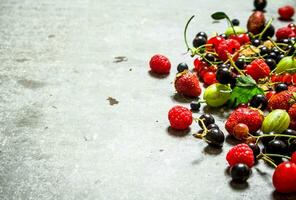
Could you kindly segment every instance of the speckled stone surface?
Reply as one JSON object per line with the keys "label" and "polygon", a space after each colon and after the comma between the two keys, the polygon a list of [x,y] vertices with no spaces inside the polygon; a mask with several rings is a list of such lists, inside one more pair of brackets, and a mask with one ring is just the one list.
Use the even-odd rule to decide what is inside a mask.
{"label": "speckled stone surface", "polygon": [[[246,185],[232,185],[226,171],[225,155],[231,145],[229,140],[221,151],[214,151],[203,142],[195,139],[190,134],[198,130],[198,126],[192,126],[191,132],[186,135],[177,135],[168,129],[167,112],[175,104],[189,105],[174,98],[174,88],[172,84],[176,70],[175,66],[182,61],[192,63],[190,56],[181,54],[186,50],[183,40],[183,28],[187,19],[193,14],[198,15],[190,26],[188,34],[191,38],[199,31],[205,31],[209,34],[223,31],[227,22],[213,23],[209,15],[216,11],[225,11],[232,18],[238,18],[244,26],[253,6],[251,0],[190,0],[186,1],[132,0],[125,1],[79,0],[1,0],[0,5],[0,170],[0,200],[47,200],[51,199],[76,200],[205,200],[231,199],[236,200],[258,199],[262,200],[275,199],[296,199],[296,196],[285,196],[274,193],[271,180],[272,169],[260,164],[254,167],[252,176]],[[148,61],[155,52],[167,55],[171,60],[173,67],[171,74],[164,78],[153,77],[148,72]],[[295,6],[295,0],[269,0],[266,17],[276,16],[277,8],[281,5],[289,3]],[[215,111],[219,125],[223,127],[224,116],[219,111]],[[284,25],[276,19],[274,25],[278,27]]]}

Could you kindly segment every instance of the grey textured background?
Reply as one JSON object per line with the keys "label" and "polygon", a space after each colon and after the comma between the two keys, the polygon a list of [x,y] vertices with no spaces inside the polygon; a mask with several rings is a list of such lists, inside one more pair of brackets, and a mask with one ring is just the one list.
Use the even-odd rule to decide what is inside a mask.
{"label": "grey textured background", "polygon": [[[167,112],[173,105],[180,104],[173,98],[174,90],[172,83],[176,71],[175,66],[182,61],[192,63],[191,57],[180,55],[185,49],[182,37],[183,28],[187,19],[193,14],[198,15],[190,26],[189,34],[192,38],[198,31],[205,31],[209,34],[225,30],[226,22],[213,24],[209,14],[222,9],[233,18],[239,18],[244,26],[253,6],[251,0],[190,0],[186,1],[132,0],[125,1],[79,0],[1,0],[0,5],[0,159],[0,200],[26,199],[43,200],[47,199],[130,200],[166,200],[267,199],[296,199],[274,193],[271,181],[272,170],[261,164],[255,167],[246,187],[231,186],[230,177],[225,174],[226,167],[225,154],[230,147],[227,143],[220,153],[206,147],[204,142],[194,139],[190,134],[180,137],[168,132]],[[168,77],[161,79],[150,76],[148,72],[148,61],[154,53],[162,53],[169,57],[173,65],[173,70]],[[295,0],[277,1],[269,1],[267,17],[276,16],[277,7],[286,3],[295,4]],[[115,56],[125,56],[129,59],[124,62],[114,63]],[[119,104],[109,105],[108,96],[118,100]],[[283,25],[276,19],[274,23],[277,27]],[[217,118],[222,128],[224,118]],[[198,130],[197,126],[192,126],[191,133]]]}

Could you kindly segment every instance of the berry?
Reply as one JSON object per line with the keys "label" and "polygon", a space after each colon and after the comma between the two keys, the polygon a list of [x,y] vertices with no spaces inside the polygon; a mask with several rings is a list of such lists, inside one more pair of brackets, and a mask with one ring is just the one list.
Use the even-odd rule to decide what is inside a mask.
{"label": "berry", "polygon": [[260,148],[257,144],[253,143],[249,143],[248,146],[252,149],[255,160],[256,158],[260,153],[261,152]]}
{"label": "berry", "polygon": [[270,91],[266,93],[266,97],[268,101],[275,93],[276,95],[276,91]]}
{"label": "berry", "polygon": [[211,107],[218,107],[223,105],[227,102],[230,97],[231,93],[231,90],[229,86],[228,85],[224,85],[219,83],[215,83],[206,88],[206,89],[203,95],[203,99],[205,100],[207,105]]}
{"label": "berry", "polygon": [[252,39],[252,44],[256,47],[260,46],[261,45],[261,41],[258,39],[254,39],[253,41]]}
{"label": "berry", "polygon": [[201,106],[200,102],[191,102],[190,105],[191,110],[194,111],[199,111],[199,110]]}
{"label": "berry", "polygon": [[270,52],[267,57],[267,59],[272,59],[276,61],[278,57],[278,55],[274,52]]}
{"label": "berry", "polygon": [[194,67],[195,71],[199,73],[199,71],[208,66],[209,65],[205,62],[201,60],[203,59],[197,58],[194,60]]}
{"label": "berry", "polygon": [[296,164],[296,152],[294,152],[291,157],[291,161],[290,159],[291,162]]}
{"label": "berry", "polygon": [[[240,49],[240,44],[237,40],[231,39],[227,39],[227,40],[220,42],[220,44],[216,47],[216,51],[220,59],[224,61],[228,60],[228,55],[232,56],[236,51]],[[239,55],[238,55],[232,60],[236,61]]]}
{"label": "berry", "polygon": [[[199,119],[203,121],[203,122],[206,127],[210,125],[210,124],[214,124],[215,122],[215,120],[211,114],[204,114],[200,116]],[[201,122],[199,121],[198,123],[201,128],[203,128],[203,126]]]}
{"label": "berry", "polygon": [[203,79],[205,84],[207,85],[211,85],[217,82],[215,73],[213,72],[206,72],[204,75]]}
{"label": "berry", "polygon": [[183,72],[184,70],[188,70],[188,65],[185,63],[180,63],[177,67],[177,71],[179,72]]}
{"label": "berry", "polygon": [[249,167],[251,168],[254,164],[254,157],[252,149],[246,144],[238,144],[230,149],[226,156],[226,159],[231,167],[237,164],[241,163],[245,164]]}
{"label": "berry", "polygon": [[273,184],[275,188],[278,192],[285,193],[291,193],[296,192],[296,164],[291,162],[284,162],[280,164],[279,164],[275,170],[273,176]]}
{"label": "berry", "polygon": [[246,64],[244,59],[242,58],[238,58],[238,59],[235,63],[236,66],[240,69],[244,69],[245,68],[245,64]]}
{"label": "berry", "polygon": [[178,130],[184,130],[188,128],[192,123],[192,114],[190,110],[182,106],[173,106],[175,107],[171,108],[168,114],[168,117],[171,127]]}
{"label": "berry", "polygon": [[291,121],[289,127],[293,129],[296,129],[296,105],[295,103],[289,108],[288,113],[289,114]]}
{"label": "berry", "polygon": [[234,19],[231,21],[233,26],[239,26],[240,22],[238,19]]}
{"label": "berry", "polygon": [[273,37],[275,33],[275,29],[273,25],[270,25],[266,30],[262,36],[262,40],[267,40],[269,36],[271,39]]}
{"label": "berry", "polygon": [[246,67],[246,73],[251,76],[254,80],[258,81],[259,79],[264,78],[268,76],[269,76],[270,70],[268,66],[263,59],[255,59],[255,60],[251,62],[251,64]]}
{"label": "berry", "polygon": [[196,37],[201,36],[205,38],[207,41],[207,37],[208,38],[206,33],[204,32],[201,32],[197,33]]}
{"label": "berry", "polygon": [[200,88],[198,79],[196,75],[196,74],[191,73],[189,72],[185,72],[187,73],[182,73],[177,75],[177,77],[175,81],[175,87],[177,92],[185,96],[192,97],[198,97],[201,93],[201,88]]}
{"label": "berry", "polygon": [[254,5],[255,9],[259,11],[263,11],[267,4],[267,1],[265,0],[254,0]]}
{"label": "berry", "polygon": [[274,132],[280,134],[286,130],[289,126],[290,122],[290,118],[286,110],[278,109],[274,109],[276,110],[272,110],[264,119],[261,129],[263,132],[264,133]]}
{"label": "berry", "polygon": [[260,50],[261,57],[262,56],[268,54],[269,54],[270,50],[265,46],[263,46],[259,48]]}
{"label": "berry", "polygon": [[228,38],[236,40],[241,44],[239,45],[242,45],[250,42],[250,39],[248,35],[244,33],[243,34],[233,35],[232,35]]}
{"label": "berry", "polygon": [[248,31],[255,35],[258,34],[264,29],[266,19],[265,21],[265,18],[264,13],[261,11],[256,11],[252,13],[252,14],[249,18],[247,23],[247,27]]}
{"label": "berry", "polygon": [[247,125],[242,123],[238,123],[238,124],[234,126],[233,131],[233,135],[236,139],[241,140],[243,140],[247,138],[249,133],[249,129]]}
{"label": "berry", "polygon": [[264,118],[262,113],[259,110],[250,108],[238,108],[231,113],[226,122],[225,125],[226,130],[231,134],[233,134],[233,127],[239,123],[243,123],[247,125],[249,129],[250,133],[253,133],[260,129]]}
{"label": "berry", "polygon": [[219,36],[217,36],[210,38],[207,42],[208,45],[212,45],[213,46],[208,46],[207,45],[206,50],[209,51],[213,52],[222,41],[226,41],[225,40],[223,37]]}
{"label": "berry", "polygon": [[158,54],[155,54],[151,59],[149,64],[150,64],[151,71],[158,74],[168,74],[170,72],[171,64],[168,58],[162,55]]}
{"label": "berry", "polygon": [[267,144],[266,149],[266,153],[271,154],[276,154],[285,155],[287,152],[288,151],[287,146],[284,141],[277,139],[275,139],[271,141]]}
{"label": "berry", "polygon": [[196,48],[206,44],[207,41],[205,37],[201,36],[196,36],[193,41],[194,42],[192,42],[194,47]]}
{"label": "berry", "polygon": [[214,58],[213,54],[207,53],[206,55],[205,53],[204,59],[205,57],[206,61],[213,62],[215,61],[215,56]]}
{"label": "berry", "polygon": [[293,7],[294,6],[287,5],[282,7],[281,6],[278,10],[278,14],[279,13],[281,19],[284,20],[290,20],[293,15],[294,15],[295,11]]}
{"label": "berry", "polygon": [[208,130],[214,128],[219,129],[218,125],[216,124],[211,124],[207,126],[207,128]]}
{"label": "berry", "polygon": [[[261,141],[264,146],[267,146],[269,142],[273,140],[275,137],[265,137],[261,138]],[[273,135],[277,134],[273,131],[266,133],[263,134],[269,135]]]}
{"label": "berry", "polygon": [[267,58],[266,60],[265,58],[265,63],[268,65],[271,70],[272,70],[276,67],[276,63],[277,64],[275,60],[271,58]]}
{"label": "berry", "polygon": [[275,91],[278,93],[285,90],[288,90],[288,88],[287,84],[283,83],[279,83],[275,88]]}
{"label": "berry", "polygon": [[219,83],[223,84],[227,84],[230,83],[231,77],[231,73],[228,68],[222,67],[224,68],[219,68],[216,73],[216,79]]}
{"label": "berry", "polygon": [[249,177],[251,173],[251,172],[250,168],[246,165],[241,163],[239,163],[237,164],[232,167],[231,167],[230,171],[230,175],[231,175],[233,181],[241,182],[245,182]]}
{"label": "berry", "polygon": [[291,84],[293,76],[292,78],[292,75],[288,74],[290,73],[286,73],[282,75],[281,76],[281,81],[289,85],[290,84]]}
{"label": "berry", "polygon": [[225,39],[227,39],[228,38],[226,34],[224,33],[219,35],[219,36],[223,37]]}
{"label": "berry", "polygon": [[214,146],[221,147],[222,147],[225,139],[224,133],[220,130],[216,128],[211,128],[213,129],[209,129],[205,137],[207,143]]}
{"label": "berry", "polygon": [[268,102],[266,97],[265,96],[261,94],[258,94],[254,96],[253,97],[250,102],[250,106],[256,108],[261,108],[259,109],[264,110],[267,106]]}
{"label": "berry", "polygon": [[274,95],[269,99],[268,103],[268,107],[270,110],[279,109],[283,109],[288,111],[290,107],[290,101],[293,95],[293,92],[289,91],[290,90],[287,90],[280,92]]}
{"label": "berry", "polygon": [[293,36],[293,32],[291,28],[285,27],[281,27],[283,28],[279,28],[276,32],[276,37],[278,41],[282,40],[286,38],[289,38],[292,34]]}

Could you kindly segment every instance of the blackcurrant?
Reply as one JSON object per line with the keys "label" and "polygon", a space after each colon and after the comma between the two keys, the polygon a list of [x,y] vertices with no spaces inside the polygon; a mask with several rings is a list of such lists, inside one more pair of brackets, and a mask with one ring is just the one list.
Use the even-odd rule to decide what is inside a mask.
{"label": "blackcurrant", "polygon": [[278,55],[274,52],[270,52],[267,57],[268,58],[274,59],[276,61],[278,57]]}
{"label": "blackcurrant", "polygon": [[282,59],[286,56],[284,54],[280,54],[280,56],[279,54],[276,60],[277,63],[279,63],[281,59]]}
{"label": "blackcurrant", "polygon": [[267,4],[267,1],[265,0],[254,0],[254,5],[255,9],[259,11],[263,11]]}
{"label": "blackcurrant", "polygon": [[271,51],[275,53],[276,55],[280,55],[281,52],[280,51],[277,47],[273,47]]}
{"label": "blackcurrant", "polygon": [[283,155],[287,154],[288,147],[287,147],[286,143],[279,139],[275,139],[269,142],[268,143],[266,147],[266,153],[271,154],[278,154]]}
{"label": "blackcurrant", "polygon": [[219,129],[218,125],[216,124],[209,124],[211,125],[207,126],[208,131],[209,130],[213,128]]}
{"label": "blackcurrant", "polygon": [[281,43],[288,44],[290,44],[290,40],[287,38],[283,39],[279,42]]}
{"label": "blackcurrant", "polygon": [[257,144],[253,143],[249,143],[248,145],[252,150],[255,158],[259,155],[261,151],[259,146]]}
{"label": "blackcurrant", "polygon": [[[215,121],[214,117],[210,114],[204,114],[200,116],[199,119],[202,120],[206,127],[211,124],[214,124],[215,122]],[[202,123],[199,121],[198,123],[201,128],[203,128]]]}
{"label": "blackcurrant", "polygon": [[283,83],[280,83],[276,85],[275,90],[277,93],[282,92],[280,91],[288,90],[288,88],[287,84]]}
{"label": "blackcurrant", "polygon": [[213,54],[207,53],[208,54],[204,54],[206,55],[204,56],[206,60],[207,61],[214,62],[215,60],[215,58]]}
{"label": "blackcurrant", "polygon": [[288,135],[295,135],[296,137],[296,131],[292,129],[287,129],[281,134]]}
{"label": "blackcurrant", "polygon": [[183,63],[178,64],[177,69],[178,72],[183,72],[184,70],[188,70],[188,65],[187,64],[183,62]]}
{"label": "blackcurrant", "polygon": [[268,59],[265,59],[266,64],[268,65],[271,70],[272,70],[276,67],[276,63],[277,64],[275,60],[271,58],[266,58]]}
{"label": "blackcurrant", "polygon": [[[264,146],[267,146],[268,143],[274,139],[274,137],[263,137],[262,136],[261,141]],[[265,134],[269,135],[275,135],[276,133],[272,131]]]}
{"label": "blackcurrant", "polygon": [[225,64],[223,63],[219,65],[218,64],[218,68],[228,68],[229,69],[231,65],[229,63]]}
{"label": "blackcurrant", "polygon": [[227,39],[228,38],[226,34],[224,33],[219,35],[219,36],[223,37],[225,39]]}
{"label": "blackcurrant", "polygon": [[269,36],[271,39],[273,37],[275,33],[275,29],[273,25],[270,25],[266,30],[262,36],[262,40],[267,40]]}
{"label": "blackcurrant", "polygon": [[239,182],[243,182],[247,181],[247,180],[249,177],[251,173],[251,171],[249,167],[245,164],[240,163],[235,165],[230,169],[230,174],[233,180]]}
{"label": "blackcurrant", "polygon": [[199,110],[201,106],[200,102],[191,102],[190,105],[191,110],[196,111],[198,111]]}
{"label": "blackcurrant", "polygon": [[214,146],[218,147],[222,147],[225,139],[224,133],[220,130],[216,128],[213,128],[209,130],[208,131],[205,137],[207,143]]}
{"label": "blackcurrant", "polygon": [[206,44],[207,41],[205,37],[201,36],[198,36],[194,38],[193,42],[193,46],[196,48]]}
{"label": "blackcurrant", "polygon": [[262,94],[258,94],[254,96],[253,97],[250,101],[250,106],[256,108],[261,108],[259,109],[264,110],[267,106],[268,102],[267,98],[263,95]]}
{"label": "blackcurrant", "polygon": [[231,21],[233,26],[239,26],[240,22],[238,19],[234,19]]}
{"label": "blackcurrant", "polygon": [[238,58],[236,62],[235,63],[236,66],[240,69],[244,69],[245,67],[245,60],[242,58]]}
{"label": "blackcurrant", "polygon": [[261,41],[258,39],[253,39],[252,42],[252,44],[256,47],[260,46],[261,45]]}
{"label": "blackcurrant", "polygon": [[270,50],[265,46],[263,46],[259,48],[260,50],[261,57],[262,56],[270,53]]}
{"label": "blackcurrant", "polygon": [[216,79],[219,83],[223,84],[227,84],[230,83],[231,75],[231,73],[228,68],[222,67],[224,68],[218,68],[217,72],[216,73]]}
{"label": "blackcurrant", "polygon": [[208,38],[206,33],[204,32],[200,32],[196,34],[196,37],[201,36],[205,38],[207,41],[207,37]]}

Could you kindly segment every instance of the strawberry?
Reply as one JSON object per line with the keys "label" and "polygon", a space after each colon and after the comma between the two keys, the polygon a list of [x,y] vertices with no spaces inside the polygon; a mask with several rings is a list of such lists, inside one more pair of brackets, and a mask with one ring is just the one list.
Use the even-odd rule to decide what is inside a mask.
{"label": "strawberry", "polygon": [[273,176],[273,184],[276,190],[277,191],[283,193],[291,193],[296,192],[296,164],[292,162],[284,162],[280,164],[279,164],[275,170]]}
{"label": "strawberry", "polygon": [[175,82],[175,86],[176,90],[178,93],[188,97],[197,97],[201,94],[201,90],[197,76],[195,73],[191,73],[187,70],[186,70],[181,73],[177,74]]}
{"label": "strawberry", "polygon": [[[220,59],[224,61],[228,60],[228,56],[231,56],[236,53],[236,51],[240,49],[240,43],[236,40],[232,39],[228,39],[226,40],[219,43],[219,44],[215,49]],[[239,55],[238,54],[232,59],[235,61],[236,61]]]}
{"label": "strawberry", "polygon": [[[239,107],[233,112],[231,114],[228,118],[225,124],[225,127],[227,131],[231,134],[235,133],[234,132],[234,127],[239,124],[242,123],[248,126],[250,132],[256,132],[261,126],[263,120],[263,116],[261,112],[258,110],[253,108],[247,107]],[[254,123],[253,121],[254,119]]]}
{"label": "strawberry", "polygon": [[251,76],[254,80],[258,81],[259,79],[264,78],[268,76],[269,76],[270,70],[270,69],[263,59],[256,59],[250,63],[251,64],[246,67],[246,73]]}
{"label": "strawberry", "polygon": [[290,117],[290,121],[291,119],[290,123],[289,128],[294,129],[296,129],[296,105],[295,103],[289,108],[288,113]]}
{"label": "strawberry", "polygon": [[290,86],[290,90],[286,90],[278,93],[276,94],[271,97],[270,98],[268,102],[268,107],[270,110],[279,109],[283,109],[287,111],[288,111],[291,105],[291,100],[293,100],[293,94],[294,86],[292,89]]}
{"label": "strawberry", "polygon": [[254,133],[261,128],[261,127],[264,117],[261,111],[257,109],[251,108],[244,108],[240,107],[231,113],[225,124],[225,127],[228,132],[232,135],[234,130],[234,128],[237,124],[242,123],[248,126],[249,130],[250,133]]}

